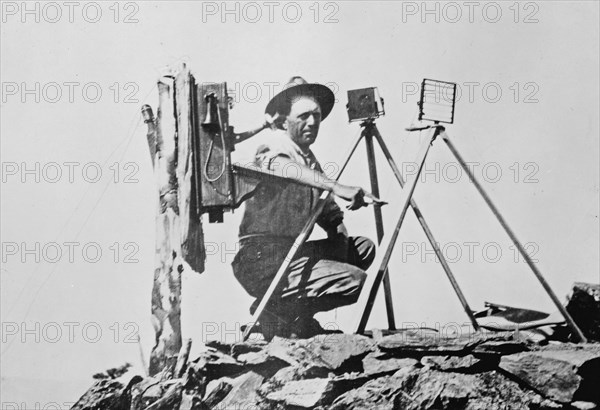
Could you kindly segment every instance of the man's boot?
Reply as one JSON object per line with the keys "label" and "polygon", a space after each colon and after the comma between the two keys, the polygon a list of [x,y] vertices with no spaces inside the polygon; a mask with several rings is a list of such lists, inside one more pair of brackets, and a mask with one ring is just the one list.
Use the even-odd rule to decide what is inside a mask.
{"label": "man's boot", "polygon": [[304,339],[313,337],[318,335],[337,334],[344,333],[338,329],[329,329],[323,328],[317,320],[311,316],[301,316],[292,323],[290,327],[290,338],[300,338]]}
{"label": "man's boot", "polygon": [[[272,340],[274,336],[289,338],[293,319],[289,318],[286,314],[282,314],[276,307],[275,305],[268,305],[263,311],[258,320],[260,332],[262,333],[265,340],[268,341]],[[250,314],[254,314],[261,300],[257,298],[250,308]]]}

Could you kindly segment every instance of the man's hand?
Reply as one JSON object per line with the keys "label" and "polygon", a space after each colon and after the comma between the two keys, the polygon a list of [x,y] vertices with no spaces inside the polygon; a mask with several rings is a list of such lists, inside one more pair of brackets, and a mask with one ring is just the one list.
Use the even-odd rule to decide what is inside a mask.
{"label": "man's hand", "polygon": [[367,205],[364,200],[365,192],[362,188],[358,187],[344,185],[337,183],[333,187],[333,193],[337,196],[347,201],[351,201],[350,202],[346,209],[355,210]]}
{"label": "man's hand", "polygon": [[265,128],[270,128],[273,130],[281,129],[282,125],[285,120],[285,116],[281,116],[279,113],[275,113],[272,117],[269,113],[265,113]]}

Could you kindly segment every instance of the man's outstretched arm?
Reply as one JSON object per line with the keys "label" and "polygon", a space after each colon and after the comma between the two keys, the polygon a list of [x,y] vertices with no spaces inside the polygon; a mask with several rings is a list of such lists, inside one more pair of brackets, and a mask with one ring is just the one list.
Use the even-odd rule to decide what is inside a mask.
{"label": "man's outstretched arm", "polygon": [[310,168],[296,162],[287,157],[279,156],[272,160],[269,170],[278,176],[295,180],[318,189],[330,191],[335,195],[351,203],[348,208],[352,210],[358,209],[366,204],[364,200],[365,191],[360,187],[345,185],[329,178],[321,172]]}

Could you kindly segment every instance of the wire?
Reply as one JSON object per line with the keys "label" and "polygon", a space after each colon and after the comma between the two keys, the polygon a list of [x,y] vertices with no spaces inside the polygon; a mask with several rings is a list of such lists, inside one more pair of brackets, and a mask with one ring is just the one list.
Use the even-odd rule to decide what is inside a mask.
{"label": "wire", "polygon": [[[135,120],[136,117],[132,117],[132,120],[128,128],[128,132],[135,123],[134,129],[120,141],[112,151],[106,158],[102,164],[105,165],[126,140],[127,142],[124,151],[118,161],[122,161],[125,156],[133,138],[141,123],[141,118],[138,117],[137,123]],[[25,321],[29,314],[40,292],[56,271],[59,265],[57,262],[53,268],[45,279],[36,290],[32,299],[27,306],[25,313],[20,321]],[[83,229],[87,224],[98,205],[111,184],[109,179],[95,204],[88,214],[84,222],[75,236],[73,240],[77,240]],[[55,238],[55,242],[64,230],[82,204],[85,198],[91,190],[91,185],[82,196],[76,206],[67,219],[63,224]],[[9,309],[8,316],[12,313],[23,295],[24,291],[29,288],[31,280],[42,265],[38,265],[34,270],[21,290],[14,303]],[[0,354],[0,356],[4,356],[9,350],[14,342],[15,337],[8,342],[5,349]],[[147,94],[144,98],[144,102],[157,87],[156,84]]]}
{"label": "wire", "polygon": [[[138,129],[140,120],[137,115],[132,117],[126,136],[120,140],[120,141],[102,163],[102,167],[109,161],[125,141],[129,139],[128,146],[134,133]],[[97,186],[92,184],[88,186],[88,188],[80,198],[77,204],[71,212],[66,221],[62,225],[54,238],[53,242],[56,242],[79,209],[83,202],[90,192],[90,191]],[[41,264],[37,266],[29,276],[25,284],[21,289],[15,299],[15,303],[10,307],[7,315],[11,314],[21,298],[25,290],[29,287],[31,280],[40,268]],[[149,96],[157,87],[157,85],[153,86],[144,98],[145,102]],[[135,126],[134,130],[130,133],[132,126]],[[137,122],[135,121],[136,117],[138,118]],[[101,198],[95,203],[97,204]],[[103,192],[103,194],[106,190],[106,187]],[[87,218],[85,223],[87,223]]]}
{"label": "wire", "polygon": [[[97,185],[90,184],[79,200],[77,204],[71,212],[66,220],[59,229],[52,242],[56,242],[79,209],[90,192]],[[14,309],[23,295],[24,291],[29,287],[31,280],[40,268],[39,263],[30,275],[29,275],[25,284],[21,289],[15,299],[15,303],[9,308],[7,315],[8,316],[12,313]],[[102,163],[102,167],[106,164],[128,137],[126,135],[115,147]],[[129,131],[134,123],[134,117],[132,120],[128,128]]]}
{"label": "wire", "polygon": [[[221,113],[219,107],[217,106],[218,119],[219,121],[220,134],[222,145],[222,166],[220,171],[218,175],[214,178],[210,178],[208,168],[211,157],[213,152],[214,144],[214,139],[211,139],[211,141],[208,152],[204,167],[204,175],[207,181],[210,183],[216,182],[218,180],[223,176],[226,170],[226,143],[223,128],[223,123],[221,117]],[[210,104],[208,108],[210,110]]]}

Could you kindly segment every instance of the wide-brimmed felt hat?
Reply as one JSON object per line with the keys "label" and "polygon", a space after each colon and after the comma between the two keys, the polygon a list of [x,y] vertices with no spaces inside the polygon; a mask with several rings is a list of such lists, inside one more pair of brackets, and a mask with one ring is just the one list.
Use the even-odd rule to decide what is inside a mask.
{"label": "wide-brimmed felt hat", "polygon": [[265,112],[272,116],[276,113],[287,113],[293,100],[299,96],[309,96],[314,98],[320,106],[321,110],[321,120],[325,119],[332,110],[335,100],[334,94],[331,89],[323,85],[314,83],[309,83],[303,78],[299,76],[293,76],[284,87],[284,90],[273,97],[267,105]]}

